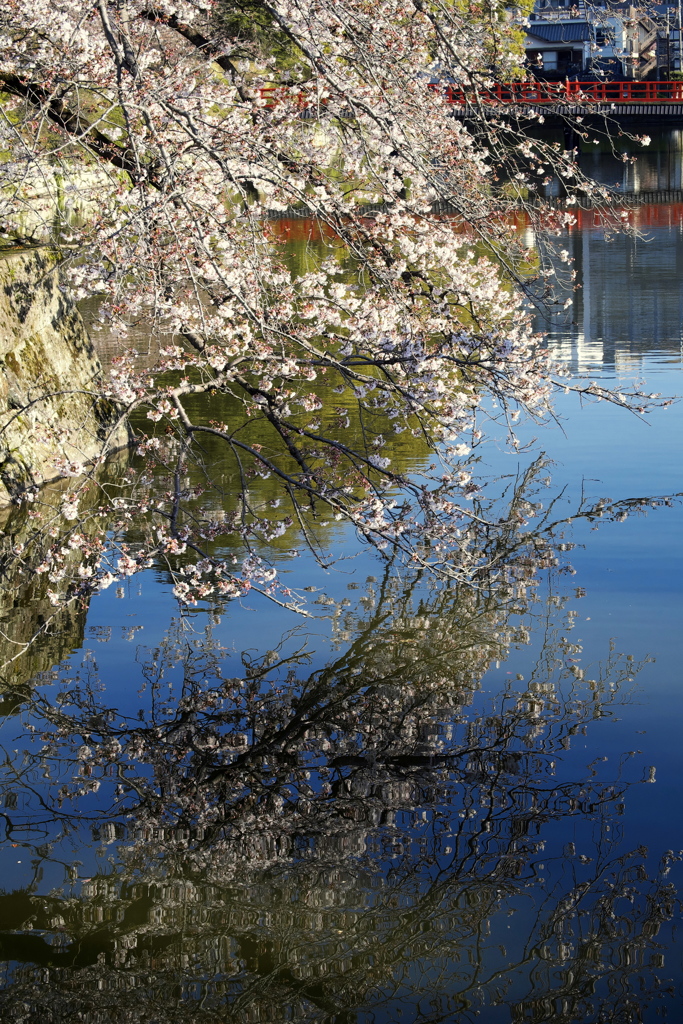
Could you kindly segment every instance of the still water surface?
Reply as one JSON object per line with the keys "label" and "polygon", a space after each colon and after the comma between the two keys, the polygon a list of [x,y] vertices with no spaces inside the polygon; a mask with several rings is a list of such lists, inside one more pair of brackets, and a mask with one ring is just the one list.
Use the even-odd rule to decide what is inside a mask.
{"label": "still water surface", "polygon": [[[681,658],[683,516],[679,502],[644,501],[557,527],[543,543],[513,535],[498,553],[515,566],[507,586],[471,591],[395,574],[339,530],[328,543],[348,558],[326,573],[307,555],[275,554],[294,585],[306,586],[319,619],[303,628],[287,612],[255,603],[179,614],[161,570],[95,597],[86,615],[66,624],[59,651],[16,670],[2,733],[0,944],[3,961],[1,1020],[32,1022],[332,1022],[336,1024],[469,1022],[534,1023],[676,1021],[683,1017],[683,944],[680,933],[683,768]],[[551,326],[551,344],[560,357],[608,383],[642,377],[651,391],[682,394],[683,222],[679,206],[640,207],[644,238],[606,240],[588,213],[568,238],[582,285],[569,318]],[[551,518],[561,520],[602,500],[648,499],[682,492],[683,405],[653,412],[646,422],[617,408],[560,397],[556,426],[521,429],[530,451],[513,456],[491,441],[477,470],[513,502],[555,502]],[[218,764],[214,751],[228,741],[233,754]]]}

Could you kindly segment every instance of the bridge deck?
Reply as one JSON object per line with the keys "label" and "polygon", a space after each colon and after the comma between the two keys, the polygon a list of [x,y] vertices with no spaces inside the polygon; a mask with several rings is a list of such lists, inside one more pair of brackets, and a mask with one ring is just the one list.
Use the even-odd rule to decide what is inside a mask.
{"label": "bridge deck", "polygon": [[[515,114],[522,118],[532,112],[543,115],[547,119],[549,114],[561,117],[589,117],[593,115],[601,115],[607,118],[636,117],[641,119],[660,118],[674,118],[683,119],[683,103],[650,104],[644,103],[566,103],[544,104],[516,102],[504,104],[502,108],[507,114]],[[487,104],[483,107],[475,103],[454,104],[453,114],[457,117],[469,118],[475,116],[492,116],[501,111],[501,107],[496,108],[493,104]]]}

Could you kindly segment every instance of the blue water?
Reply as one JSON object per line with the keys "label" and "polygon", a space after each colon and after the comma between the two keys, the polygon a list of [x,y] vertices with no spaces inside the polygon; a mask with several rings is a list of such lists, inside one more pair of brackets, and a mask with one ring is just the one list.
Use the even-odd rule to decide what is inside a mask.
{"label": "blue water", "polygon": [[[155,960],[157,975],[125,983],[143,1007],[135,1020],[160,1020],[188,1005],[201,1021],[226,1011],[225,1020],[378,1022],[487,1021],[678,1021],[683,1013],[683,949],[678,928],[683,870],[674,862],[664,884],[677,887],[658,925],[641,924],[664,898],[651,881],[663,853],[683,851],[682,625],[683,507],[677,500],[619,522],[577,520],[566,527],[566,564],[541,573],[519,608],[501,619],[514,631],[502,656],[482,655],[483,674],[447,654],[464,620],[456,615],[451,633],[435,635],[403,682],[413,681],[430,658],[453,674],[453,687],[471,684],[471,696],[451,711],[441,705],[420,722],[423,749],[461,752],[478,735],[513,720],[511,709],[529,684],[555,687],[557,712],[550,701],[533,729],[533,708],[510,747],[523,769],[467,766],[433,770],[399,766],[334,769],[368,788],[355,804],[338,794],[347,824],[328,849],[320,796],[328,776],[315,741],[302,741],[299,756],[311,757],[310,798],[318,810],[296,831],[296,854],[267,862],[247,856],[220,905],[231,908],[224,923],[205,925],[217,941],[212,960],[197,938],[190,943],[163,900],[138,922],[140,944],[159,927],[185,955]],[[257,597],[229,605],[219,617],[204,608],[180,614],[164,574],[149,570],[119,594],[112,588],[92,600],[82,645],[36,692],[53,695],[85,660],[99,702],[122,716],[148,715],[156,697],[142,667],[168,634],[170,619],[184,620],[188,647],[220,643],[225,677],[243,675],[241,652],[274,649],[285,630],[299,629],[283,646],[290,652],[306,637],[309,653],[302,679],[341,657],[363,630],[356,600],[381,586],[383,565],[348,533],[338,530],[329,543],[348,559],[325,571],[303,550],[299,559],[278,558],[293,586],[310,587],[310,609],[324,617],[305,622]],[[597,229],[576,232],[568,239],[580,259],[581,284],[570,320],[555,325],[548,342],[557,355],[609,386],[643,378],[649,391],[683,395],[681,279],[670,270],[683,264],[683,235],[676,225],[648,230],[646,238],[605,240]],[[494,439],[484,447],[482,472],[492,479],[521,472],[541,450],[551,459],[547,499],[557,496],[555,519],[571,515],[580,504],[683,493],[683,401],[638,418],[622,409],[561,394],[557,398],[558,423],[521,425],[521,441],[536,439],[529,454],[509,454]],[[119,872],[115,843],[101,847],[78,816],[105,812],[109,797],[91,795],[77,805],[73,834],[66,840],[49,821],[18,838],[10,830],[0,848],[3,891],[65,901],[84,898],[80,880]],[[97,1001],[84,1011],[93,982],[75,956],[53,966],[42,946],[19,947],[31,930],[13,920],[3,940],[8,966],[5,1006],[15,1013],[13,998],[35,1000],[27,1020],[38,1020],[49,985],[39,970],[60,970],[58,991],[83,992],[83,1001],[57,1003],[52,1020],[66,1021],[76,1009],[94,1022],[110,1019]],[[399,662],[400,644],[419,644],[403,618],[382,639],[379,652],[368,642],[358,669],[372,677],[381,653]],[[331,718],[330,737],[357,735],[358,757],[374,747],[369,704],[361,704],[357,726]],[[357,615],[344,634],[315,602],[319,594],[350,601]],[[7,777],[27,821],[49,819],[36,801],[37,776],[22,786]],[[128,979],[150,961],[117,960],[108,948],[100,962],[103,989],[110,993],[115,962]],[[194,885],[220,886],[220,871],[209,854],[205,868],[191,876]],[[8,752],[23,748],[17,714],[6,723],[1,738]],[[415,788],[408,802],[376,794],[401,780]],[[362,808],[384,800],[391,811],[357,827]],[[539,848],[520,853],[520,869],[499,866],[537,833]],[[533,791],[545,808],[537,819],[519,810]],[[589,950],[592,931],[602,934],[600,954],[577,955],[582,942]],[[558,908],[569,892],[579,908],[569,921]],[[239,948],[230,970],[218,938]],[[50,854],[34,852],[42,835],[56,837]],[[76,950],[76,927],[67,920],[65,950]],[[181,689],[183,666],[177,662],[166,677]],[[41,923],[33,934],[54,936],[62,928]],[[487,835],[502,847],[488,865]],[[316,923],[301,924],[308,908],[320,908]],[[250,908],[252,924],[238,924],[240,906]],[[489,813],[503,815],[488,829],[477,824]],[[638,849],[632,868],[613,866]],[[434,593],[423,583],[419,592],[426,608]],[[519,833],[509,822],[518,813],[527,822]],[[625,886],[616,904],[604,894]],[[64,859],[76,866],[65,884]],[[269,976],[268,998],[257,987]],[[143,882],[150,865],[135,868]],[[38,862],[44,875],[31,884]],[[426,739],[430,727],[443,743]],[[225,988],[211,987],[220,974]]]}

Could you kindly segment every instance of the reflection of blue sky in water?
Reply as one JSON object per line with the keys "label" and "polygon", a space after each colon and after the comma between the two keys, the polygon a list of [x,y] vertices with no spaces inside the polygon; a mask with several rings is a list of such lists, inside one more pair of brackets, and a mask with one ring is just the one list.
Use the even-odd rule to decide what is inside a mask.
{"label": "reflection of blue sky in water", "polygon": [[[567,530],[573,574],[545,575],[528,611],[508,619],[517,632],[498,664],[492,659],[479,684],[471,671],[472,697],[456,714],[474,726],[500,713],[504,687],[548,686],[559,669],[547,637],[556,628],[565,639],[563,663],[598,679],[612,640],[617,651],[648,662],[621,688],[618,708],[609,705],[609,672],[602,696],[583,687],[596,711],[563,738],[559,724],[575,712],[546,713],[547,737],[529,735],[527,750],[536,755],[549,787],[587,777],[586,765],[600,758],[598,779],[637,782],[650,766],[656,767],[656,783],[629,787],[622,810],[596,808],[581,815],[548,815],[540,828],[545,845],[531,860],[528,885],[509,880],[487,882],[496,892],[488,916],[487,963],[492,971],[525,958],[518,941],[529,933],[535,913],[569,886],[568,873],[580,882],[598,863],[645,844],[650,853],[641,857],[650,872],[662,851],[683,849],[680,813],[683,754],[679,736],[683,710],[680,642],[683,514],[676,506],[617,523],[579,522]],[[355,998],[340,984],[335,1012],[348,1008],[354,1023],[435,1020],[470,1020],[450,998],[459,990],[456,952],[478,947],[458,944],[457,932],[434,961],[422,951],[418,938],[394,962],[395,982],[385,970],[366,991],[353,968],[354,952],[368,963],[373,953],[357,929],[364,918],[383,936],[374,916],[377,906],[397,933],[409,926],[392,908],[389,881],[400,876],[400,858],[385,845],[404,831],[413,836],[411,888],[395,888],[399,907],[421,906],[416,894],[435,880],[456,877],[447,839],[467,820],[462,803],[478,784],[473,769],[456,794],[455,774],[443,782],[444,789],[414,786],[411,807],[395,805],[396,821],[376,824],[355,848],[361,830],[350,811],[339,842],[349,836],[341,874],[305,876],[303,854],[276,894],[255,861],[252,867],[260,888],[237,887],[226,900],[242,901],[257,922],[248,933],[254,949],[269,938],[269,929],[284,929],[280,905],[316,908],[318,925],[288,925],[311,958],[319,940],[328,942],[327,969],[355,980]],[[680,394],[683,309],[683,240],[679,226],[651,228],[649,241],[618,238],[606,243],[598,229],[571,233],[569,240],[581,284],[569,320],[553,328],[550,343],[559,356],[609,382],[644,376],[651,391]],[[521,428],[522,440],[532,440],[553,460],[548,498],[566,488],[556,507],[556,519],[569,514],[581,497],[614,499],[682,491],[683,405],[653,412],[646,422],[603,403],[582,405],[570,394],[556,402],[561,425]],[[82,658],[107,687],[97,698],[131,716],[148,706],[152,691],[138,692],[145,679],[142,665],[161,644],[175,607],[165,575],[148,571],[119,592],[112,588],[91,601],[83,649],[56,675],[73,679]],[[266,651],[296,622],[290,614],[256,599],[230,603],[213,623],[204,609],[188,613],[187,625],[226,647],[225,676],[242,675],[241,650]],[[332,606],[314,603],[322,597],[356,604],[369,587],[376,592],[383,573],[377,559],[340,529],[329,544],[347,557],[331,570],[320,569],[305,550],[298,559],[282,558],[290,585],[308,586],[312,610],[324,614]],[[306,625],[312,657],[303,677],[343,654],[354,638],[324,620]],[[29,884],[35,853],[10,837],[0,845],[0,865],[6,892]],[[86,826],[67,859],[80,878],[111,871],[109,845],[99,854]],[[681,986],[681,951],[663,926],[658,951],[633,949],[634,972],[643,957],[661,957],[660,976]],[[486,1024],[508,1021],[514,1001],[524,999],[531,968],[524,968],[486,1009]],[[533,456],[507,454],[493,442],[483,448],[484,472],[497,476],[517,473]],[[560,990],[573,952],[562,962],[555,947],[546,963],[538,951],[530,955],[539,992],[546,991],[539,975],[550,971],[549,992]],[[62,869],[47,857],[35,892],[67,897]],[[2,743],[22,761],[16,716],[3,727]],[[438,617],[419,664],[440,660]],[[394,636],[381,634],[384,654],[411,642],[401,625]],[[433,716],[433,734],[444,737],[453,723],[443,709]],[[337,1020],[312,1000],[303,1021]],[[445,913],[432,919],[445,936],[462,918]],[[462,887],[462,903],[489,898],[481,883],[474,896]],[[239,934],[235,910],[222,927],[225,937]],[[238,960],[258,975],[242,937]],[[198,975],[211,977],[211,965],[226,960],[200,961]],[[24,796],[16,785],[19,807],[5,803],[6,814],[19,814]],[[153,912],[171,922],[171,900]],[[577,856],[593,857],[592,868],[570,858],[571,843]],[[324,910],[325,891],[333,908],[351,894],[342,911]],[[84,812],[101,804],[99,794],[80,803]],[[644,1020],[662,1019],[642,1001]],[[181,666],[170,673],[178,693]],[[670,877],[681,887],[681,870],[675,866]],[[543,1022],[588,1019],[544,1016]],[[309,840],[303,825],[299,835],[302,851]],[[623,771],[619,766],[625,752],[634,752]],[[371,658],[358,666],[370,677]],[[624,900],[623,914],[638,915]],[[369,792],[357,805],[373,802]],[[587,938],[576,934],[567,945]],[[57,688],[47,681],[47,696]]]}

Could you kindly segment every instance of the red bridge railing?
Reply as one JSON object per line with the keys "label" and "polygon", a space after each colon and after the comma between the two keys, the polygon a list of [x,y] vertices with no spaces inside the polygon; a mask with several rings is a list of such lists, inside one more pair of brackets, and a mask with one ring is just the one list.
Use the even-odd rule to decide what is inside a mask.
{"label": "red bridge railing", "polygon": [[[482,104],[561,104],[569,102],[573,104],[594,104],[643,103],[652,104],[683,103],[683,81],[649,81],[585,82],[568,80],[563,82],[517,82],[506,84],[498,84],[487,90],[454,85],[444,87],[443,91],[449,103],[462,106]],[[291,98],[290,92],[272,84],[259,88],[261,98],[266,107],[274,107],[280,97],[287,95]],[[306,109],[309,105],[302,95],[297,98],[298,105]],[[440,86],[433,84],[429,88],[440,91]]]}
{"label": "red bridge railing", "polygon": [[445,93],[449,102],[459,105],[472,105],[478,102],[489,104],[507,103],[511,104],[606,103],[638,103],[663,104],[683,101],[683,81],[644,81],[592,82],[570,81],[561,82],[525,82],[496,85],[490,89],[470,89],[459,86],[446,86]]}

